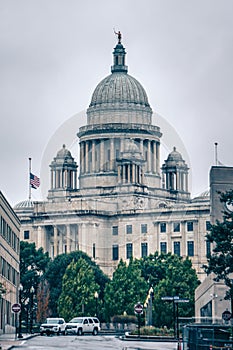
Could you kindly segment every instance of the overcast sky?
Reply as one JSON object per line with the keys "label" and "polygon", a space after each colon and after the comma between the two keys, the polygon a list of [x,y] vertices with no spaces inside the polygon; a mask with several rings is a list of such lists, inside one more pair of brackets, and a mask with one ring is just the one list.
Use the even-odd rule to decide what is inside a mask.
{"label": "overcast sky", "polygon": [[[218,158],[224,165],[233,166],[232,148],[233,118],[233,0],[227,0],[117,0],[0,0],[0,107],[1,121],[0,134],[1,156],[0,189],[12,206],[28,197],[28,158],[32,157],[32,171],[39,177],[43,171],[43,160],[49,144],[58,131],[76,116],[77,128],[72,130],[74,143],[76,133],[83,122],[79,112],[87,110],[94,88],[105,76],[109,75],[112,62],[112,51],[117,42],[112,28],[122,31],[124,45],[127,52],[126,62],[129,68],[128,73],[140,81],[147,93],[151,107],[171,125],[184,143],[190,162],[192,179],[191,184],[192,197],[208,189],[209,170],[215,161],[214,143],[218,141]],[[41,198],[41,190],[33,190],[32,198],[36,200]],[[72,152],[76,158],[75,146],[72,145]],[[63,140],[58,149],[62,147]]]}

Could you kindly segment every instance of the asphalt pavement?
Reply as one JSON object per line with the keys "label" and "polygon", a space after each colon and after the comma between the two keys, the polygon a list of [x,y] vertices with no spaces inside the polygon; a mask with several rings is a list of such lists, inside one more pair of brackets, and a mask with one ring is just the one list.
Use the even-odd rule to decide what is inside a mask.
{"label": "asphalt pavement", "polygon": [[0,337],[0,350],[9,350],[13,348],[15,346],[19,346],[25,339],[29,339],[32,337],[36,336],[36,334],[23,334],[23,338],[19,338],[13,333],[8,333],[6,334],[1,334]]}

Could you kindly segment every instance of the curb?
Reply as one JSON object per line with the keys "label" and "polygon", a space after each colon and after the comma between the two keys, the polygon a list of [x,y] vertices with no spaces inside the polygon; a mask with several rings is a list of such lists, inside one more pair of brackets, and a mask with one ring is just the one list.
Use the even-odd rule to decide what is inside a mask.
{"label": "curb", "polygon": [[124,336],[119,336],[119,338],[120,340],[129,341],[137,340],[138,341],[158,342],[177,342],[177,339],[169,337],[150,336],[141,335],[140,337],[137,335],[130,335],[127,331]]}

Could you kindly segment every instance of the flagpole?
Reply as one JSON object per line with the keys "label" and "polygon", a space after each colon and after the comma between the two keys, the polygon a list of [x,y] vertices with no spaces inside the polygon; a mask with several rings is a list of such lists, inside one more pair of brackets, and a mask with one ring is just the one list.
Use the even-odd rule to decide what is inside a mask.
{"label": "flagpole", "polygon": [[31,167],[31,158],[29,158],[29,201],[31,201],[31,186],[30,181]]}
{"label": "flagpole", "polygon": [[215,142],[215,164],[217,167],[218,163],[218,159],[217,148],[218,144],[219,143]]}

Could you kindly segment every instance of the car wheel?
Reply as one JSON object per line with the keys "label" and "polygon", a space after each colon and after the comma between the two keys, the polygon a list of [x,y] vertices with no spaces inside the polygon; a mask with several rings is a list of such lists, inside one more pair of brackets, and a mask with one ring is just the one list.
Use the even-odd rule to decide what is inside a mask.
{"label": "car wheel", "polygon": [[93,329],[93,334],[94,336],[98,335],[98,329],[96,328]]}
{"label": "car wheel", "polygon": [[79,328],[77,332],[77,335],[81,336],[83,333],[81,328]]}

